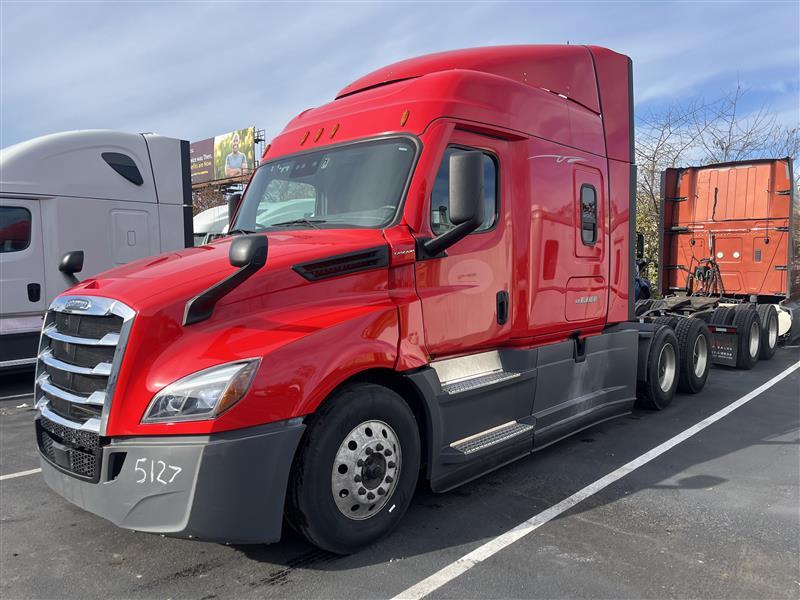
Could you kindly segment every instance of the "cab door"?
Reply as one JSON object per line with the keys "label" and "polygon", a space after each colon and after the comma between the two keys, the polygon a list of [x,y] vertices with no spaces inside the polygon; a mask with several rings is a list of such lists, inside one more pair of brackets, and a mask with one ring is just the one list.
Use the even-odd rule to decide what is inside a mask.
{"label": "cab door", "polygon": [[444,257],[421,260],[416,263],[416,286],[422,305],[426,342],[429,353],[435,358],[456,354],[469,354],[481,349],[493,348],[509,337],[511,324],[511,265],[512,251],[509,203],[510,160],[506,160],[508,151],[508,142],[467,132],[454,130],[439,161],[428,198],[429,203],[424,228],[428,230],[419,237],[436,236],[453,227],[448,217],[449,197],[449,158],[455,151],[476,150],[483,152],[484,178],[484,222],[478,229],[446,250]]}
{"label": "cab door", "polygon": [[[27,199],[4,197],[0,199],[0,275],[2,279],[0,305],[4,316],[44,313],[47,305],[45,297],[43,251],[41,232],[40,200],[34,199]],[[41,323],[33,320],[30,329],[35,330],[41,327]]]}

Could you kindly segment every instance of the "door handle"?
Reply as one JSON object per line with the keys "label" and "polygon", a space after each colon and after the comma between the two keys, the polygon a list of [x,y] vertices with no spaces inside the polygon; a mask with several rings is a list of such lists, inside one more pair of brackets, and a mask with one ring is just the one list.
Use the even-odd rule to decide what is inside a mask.
{"label": "door handle", "polygon": [[509,296],[507,291],[499,291],[496,296],[497,310],[497,324],[503,325],[507,322],[509,310]]}
{"label": "door handle", "polygon": [[36,283],[29,283],[27,286],[27,290],[28,298],[30,302],[38,302],[41,297],[41,288],[40,284]]}

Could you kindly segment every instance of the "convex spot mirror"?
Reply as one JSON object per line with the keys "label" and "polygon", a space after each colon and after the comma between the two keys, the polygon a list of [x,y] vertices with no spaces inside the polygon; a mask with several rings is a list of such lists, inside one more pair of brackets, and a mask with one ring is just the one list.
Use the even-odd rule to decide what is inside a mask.
{"label": "convex spot mirror", "polygon": [[236,237],[232,240],[229,252],[229,260],[231,265],[235,267],[248,267],[259,268],[264,266],[266,262],[268,249],[268,240],[266,235],[260,234]]}
{"label": "convex spot mirror", "polygon": [[451,154],[449,161],[449,218],[455,227],[437,237],[427,241],[424,245],[424,253],[429,257],[439,256],[443,251],[479,228],[483,220],[484,175],[483,153],[478,151],[464,151]]}

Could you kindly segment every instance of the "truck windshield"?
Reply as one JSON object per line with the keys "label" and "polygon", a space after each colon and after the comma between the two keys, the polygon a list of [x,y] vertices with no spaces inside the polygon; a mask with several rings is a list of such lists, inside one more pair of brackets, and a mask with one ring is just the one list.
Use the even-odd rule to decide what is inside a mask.
{"label": "truck windshield", "polygon": [[416,152],[415,144],[405,139],[384,139],[345,145],[268,162],[258,168],[246,191],[236,222],[232,229],[258,231],[274,227],[301,227],[324,228],[347,227],[379,228],[389,224],[395,217]]}

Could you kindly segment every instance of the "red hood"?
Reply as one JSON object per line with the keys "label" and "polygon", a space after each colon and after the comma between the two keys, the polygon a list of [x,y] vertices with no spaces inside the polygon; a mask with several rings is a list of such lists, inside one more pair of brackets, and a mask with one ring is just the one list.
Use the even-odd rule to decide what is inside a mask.
{"label": "red hood", "polygon": [[[153,312],[177,300],[185,302],[232,273],[237,269],[229,264],[228,253],[232,238],[225,238],[211,244],[141,259],[101,273],[64,293],[103,296],[120,300],[140,312]],[[332,229],[328,230],[301,230],[271,233],[267,234],[269,242],[267,264],[228,296],[220,301],[219,306],[250,297],[309,283],[292,270],[292,266],[311,260],[383,245],[387,243],[380,230],[356,229],[352,230]]]}

